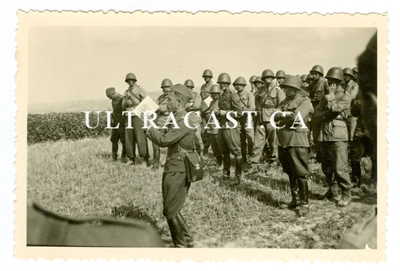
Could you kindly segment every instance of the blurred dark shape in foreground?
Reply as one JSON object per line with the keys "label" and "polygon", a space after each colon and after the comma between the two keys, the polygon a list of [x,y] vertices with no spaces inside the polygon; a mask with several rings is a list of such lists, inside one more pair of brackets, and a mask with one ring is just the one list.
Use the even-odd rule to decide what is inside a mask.
{"label": "blurred dark shape in foreground", "polygon": [[132,219],[92,218],[77,219],[64,217],[57,215],[46,210],[34,203],[33,205],[27,207],[27,246],[65,246],[94,247],[165,247],[159,235],[154,227],[144,221]]}

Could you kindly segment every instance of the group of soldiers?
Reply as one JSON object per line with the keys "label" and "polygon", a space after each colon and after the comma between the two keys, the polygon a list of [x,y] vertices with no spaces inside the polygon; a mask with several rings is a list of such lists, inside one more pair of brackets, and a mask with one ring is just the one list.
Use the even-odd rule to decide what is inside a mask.
{"label": "group of soldiers", "polygon": [[[136,76],[132,73],[127,74],[125,80],[129,87],[122,96],[112,88],[108,88],[105,93],[112,101],[114,126],[119,124],[119,128],[112,131],[112,158],[117,161],[118,143],[119,139],[123,146],[121,160],[128,165],[135,164],[136,147],[147,166],[160,167],[160,148],[168,147],[167,159],[164,166],[163,185],[164,214],[167,219],[175,246],[188,247],[193,246],[193,240],[186,224],[180,212],[190,185],[185,180],[184,154],[188,152],[196,152],[206,158],[211,146],[217,167],[222,166],[222,181],[232,186],[239,185],[245,173],[252,174],[258,172],[260,166],[276,166],[280,164],[283,170],[289,177],[292,200],[280,207],[296,209],[300,216],[304,216],[309,212],[308,199],[308,179],[310,158],[320,162],[329,187],[328,191],[319,197],[331,199],[337,202],[338,206],[345,207],[351,203],[350,187],[361,185],[361,158],[368,155],[372,161],[371,183],[376,183],[376,155],[373,150],[374,144],[364,126],[360,105],[358,98],[358,69],[332,67],[325,75],[321,65],[314,65],[308,75],[287,75],[282,69],[275,74],[269,69],[264,70],[260,76],[251,76],[249,83],[251,88],[246,90],[247,82],[244,77],[239,77],[232,82],[229,74],[221,73],[217,79],[217,85],[212,82],[213,74],[211,70],[205,70],[202,75],[205,82],[198,93],[194,92],[194,83],[190,78],[182,84],[173,85],[170,79],[163,79],[160,86],[163,92],[157,100],[158,106],[156,124],[162,129],[143,129],[143,120],[137,116],[131,117],[133,129],[125,129],[128,120],[121,112],[132,111],[147,95],[146,91],[137,84]],[[171,111],[177,120],[180,129],[170,129],[167,124]],[[183,124],[183,115],[188,112],[194,112],[189,116],[192,129]],[[153,160],[150,164],[148,143],[146,137],[152,141],[153,151]],[[234,127],[230,125],[230,112],[234,112],[233,116],[239,124]],[[234,156],[234,175],[231,180],[231,155]],[[350,177],[347,166],[350,161],[352,172]],[[219,122],[210,121],[215,117]]]}

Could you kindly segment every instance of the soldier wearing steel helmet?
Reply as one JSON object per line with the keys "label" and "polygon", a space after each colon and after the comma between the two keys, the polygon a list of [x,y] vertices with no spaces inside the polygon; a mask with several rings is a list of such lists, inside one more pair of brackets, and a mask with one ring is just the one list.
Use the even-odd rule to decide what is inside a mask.
{"label": "soldier wearing steel helmet", "polygon": [[[253,157],[254,139],[254,125],[252,115],[245,114],[240,117],[240,123],[241,127],[240,130],[241,150],[243,162],[245,165],[248,162],[247,157]],[[255,111],[255,104],[254,95],[249,91],[244,89],[247,84],[246,81],[243,77],[239,77],[234,81],[233,85],[236,90],[241,102],[241,107],[242,111]]]}
{"label": "soldier wearing steel helmet", "polygon": [[[217,139],[219,149],[223,157],[223,180],[230,180],[230,170],[231,162],[230,153],[235,156],[235,178],[229,182],[229,185],[236,185],[240,184],[242,176],[242,169],[243,165],[240,144],[240,123],[235,127],[228,127],[233,125],[232,123],[228,122],[227,115],[230,111],[236,113],[236,121],[241,116],[242,112],[241,102],[238,94],[234,93],[229,87],[231,83],[231,79],[228,73],[221,73],[218,78],[218,83],[222,92],[222,93],[219,99],[219,109],[216,113],[218,117],[221,128],[218,132]],[[235,118],[234,114],[230,115]]]}
{"label": "soldier wearing steel helmet", "polygon": [[249,91],[254,95],[255,95],[257,91],[257,87],[256,87],[254,82],[255,82],[257,76],[256,75],[252,75],[249,80],[251,86],[251,90]]}
{"label": "soldier wearing steel helmet", "polygon": [[[127,165],[135,164],[135,143],[138,147],[139,156],[144,158],[144,160],[147,166],[150,166],[149,157],[149,153],[147,141],[146,137],[142,129],[143,121],[140,117],[136,116],[132,116],[131,121],[133,129],[128,129],[128,116],[126,119],[125,141],[126,147],[127,156],[129,159]],[[136,106],[147,96],[147,92],[143,88],[136,84],[137,80],[135,75],[132,73],[127,73],[125,80],[129,87],[125,92],[123,97],[122,106],[123,111],[133,111]]]}
{"label": "soldier wearing steel helmet", "polygon": [[219,168],[222,164],[223,159],[218,146],[217,137],[218,131],[220,127],[216,124],[211,122],[211,114],[214,113],[218,112],[219,108],[219,99],[221,92],[220,88],[218,84],[214,84],[211,88],[209,93],[212,99],[211,103],[208,107],[204,109],[202,113],[207,123],[206,127],[205,125],[205,130],[208,135],[210,139],[211,146],[213,153],[213,154],[216,159],[217,165]]}
{"label": "soldier wearing steel helmet", "polygon": [[199,142],[202,151],[203,147],[201,135],[201,126],[202,122],[201,113],[200,115],[202,101],[201,97],[198,93],[193,90],[195,86],[194,85],[193,81],[191,79],[187,79],[184,83],[184,84],[189,90],[192,96],[192,99],[188,104],[186,108],[187,113],[188,112],[192,112],[189,117],[189,121],[192,126],[192,127],[196,127],[195,129],[195,133]]}
{"label": "soldier wearing steel helmet", "polygon": [[358,80],[358,67],[354,67],[352,70],[356,83]]}
{"label": "soldier wearing steel helmet", "polygon": [[179,129],[174,129],[169,126],[166,132],[162,132],[158,129],[150,127],[147,132],[147,137],[157,145],[164,147],[168,147],[167,157],[162,178],[163,214],[166,217],[174,246],[182,248],[189,247],[194,247],[193,237],[181,213],[190,185],[187,176],[184,159],[187,153],[195,153],[198,146],[196,146],[197,141],[194,130],[184,124],[184,118],[186,114],[186,104],[193,98],[190,92],[183,84],[178,84],[172,86],[167,95],[167,106],[170,111],[173,112]]}
{"label": "soldier wearing steel helmet", "polygon": [[284,80],[285,80],[286,74],[283,70],[279,70],[279,72],[278,70],[275,76],[277,83],[277,84],[279,87]]}
{"label": "soldier wearing steel helmet", "polygon": [[[283,113],[277,113],[275,119],[277,122],[277,127],[282,127],[277,130],[278,154],[279,159],[282,165],[283,170],[289,177],[292,200],[287,204],[282,204],[280,208],[294,208],[299,207],[298,212],[299,216],[304,216],[309,212],[308,201],[308,181],[307,176],[309,172],[308,162],[309,148],[308,130],[307,123],[310,115],[314,111],[310,99],[300,93],[302,89],[302,81],[299,77],[288,75],[280,86],[284,89],[287,98],[280,103],[279,109]],[[304,121],[304,127],[297,117],[299,113]]]}
{"label": "soldier wearing steel helmet", "polygon": [[[200,94],[201,97],[203,101],[209,97],[209,92],[213,84],[212,80],[213,76],[212,70],[207,69],[203,72],[202,76],[205,82],[201,87]],[[202,125],[201,134],[203,146],[202,153],[203,155],[207,155],[211,144],[209,134],[203,129],[204,125],[206,125],[206,122],[203,118]]]}
{"label": "soldier wearing steel helmet", "polygon": [[[275,76],[271,70],[267,69],[262,72],[262,80],[264,81],[265,87],[261,89],[256,97],[256,107],[258,107],[260,111],[260,120],[265,128],[265,139],[264,152],[269,164],[274,164],[277,158],[276,133],[276,129],[271,125],[270,120],[271,115],[277,110],[279,104],[286,98],[285,94],[282,89],[277,86],[273,86],[273,80]],[[260,151],[256,145],[256,149],[254,152]]]}
{"label": "soldier wearing steel helmet", "polygon": [[[310,98],[314,108],[316,109],[320,101],[325,94],[329,92],[328,89],[328,85],[326,79],[323,77],[324,73],[323,68],[319,65],[314,65],[310,71],[310,73],[313,77],[313,81],[310,88]],[[319,135],[319,129],[320,127],[318,122],[314,117],[311,122],[311,127],[314,143],[314,149],[315,157],[314,157],[317,161],[321,161],[321,147],[319,142],[317,139]]]}
{"label": "soldier wearing steel helmet", "polygon": [[[173,85],[172,81],[168,78],[164,78],[166,79],[163,79],[160,86],[162,90],[163,94],[162,94],[157,98],[156,102],[159,106],[159,107],[156,112],[157,117],[156,118],[155,123],[160,129],[160,133],[165,133],[167,129],[163,129],[164,126],[167,120],[170,113],[170,112],[167,107],[168,99],[168,95],[170,92]],[[157,170],[160,166],[160,157],[161,151],[159,146],[153,142],[152,141],[153,153],[153,162],[152,169]]]}
{"label": "soldier wearing steel helmet", "polygon": [[[346,69],[343,69],[344,79],[344,91],[352,96],[352,104],[353,104],[357,96],[359,89],[359,85],[355,82],[355,78],[352,69],[348,68],[344,68]],[[347,119],[347,123],[349,135],[349,141],[351,142],[353,141],[354,133],[356,128],[357,122],[357,118],[349,114],[348,118]]]}
{"label": "soldier wearing steel helmet", "polygon": [[316,120],[320,126],[318,140],[321,144],[321,163],[322,169],[329,187],[328,191],[319,198],[332,198],[337,201],[339,206],[344,207],[349,205],[351,201],[350,189],[351,187],[350,177],[346,169],[348,162],[348,133],[346,121],[350,111],[352,96],[344,91],[342,87],[343,77],[343,69],[336,67],[332,67],[328,72],[326,76],[328,80],[329,89],[329,93],[324,95],[321,101],[317,106],[314,120]]}

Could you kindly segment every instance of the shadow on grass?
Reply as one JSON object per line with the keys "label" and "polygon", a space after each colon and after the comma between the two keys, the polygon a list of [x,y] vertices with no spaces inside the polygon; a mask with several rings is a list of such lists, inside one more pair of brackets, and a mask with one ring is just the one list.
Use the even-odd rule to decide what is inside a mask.
{"label": "shadow on grass", "polygon": [[169,235],[169,232],[168,227],[164,227],[159,225],[156,220],[149,216],[144,210],[137,206],[129,205],[122,205],[120,206],[116,206],[112,208],[112,216],[119,218],[130,218],[142,220],[148,222],[153,226],[154,226],[160,235],[160,236],[165,235]]}
{"label": "shadow on grass", "polygon": [[107,160],[111,160],[111,152],[99,152],[101,153],[97,153],[95,154],[96,158]]}

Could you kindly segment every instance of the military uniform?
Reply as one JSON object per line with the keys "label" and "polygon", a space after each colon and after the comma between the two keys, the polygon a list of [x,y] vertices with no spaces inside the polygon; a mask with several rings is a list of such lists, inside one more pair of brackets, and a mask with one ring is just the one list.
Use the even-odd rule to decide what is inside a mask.
{"label": "military uniform", "polygon": [[[186,110],[188,112],[192,112],[189,117],[189,122],[191,126],[196,127],[195,129],[195,133],[198,140],[199,141],[201,150],[203,150],[204,145],[203,145],[201,133],[202,133],[202,120],[200,112],[201,108],[202,100],[200,94],[197,93],[191,90],[192,100]],[[199,115],[198,115],[194,112],[199,112]]]}
{"label": "military uniform", "polygon": [[352,172],[352,182],[359,186],[361,185],[361,161],[362,157],[366,156],[370,156],[372,164],[371,171],[371,183],[376,185],[377,179],[377,159],[373,144],[369,132],[365,128],[362,116],[361,115],[361,105],[358,99],[355,99],[351,108],[351,112],[352,116],[356,119],[356,126],[353,139],[350,144],[350,153]]}
{"label": "military uniform", "polygon": [[183,207],[190,185],[187,179],[184,162],[185,152],[193,152],[199,147],[195,145],[197,141],[194,130],[188,127],[184,123],[184,117],[187,111],[184,110],[174,113],[179,129],[172,129],[171,126],[165,134],[152,127],[147,131],[147,137],[157,145],[161,147],[168,147],[168,151],[162,179],[163,209],[163,214],[167,220],[175,246],[180,247],[187,247],[193,245],[193,239],[181,214],[181,210]]}
{"label": "military uniform", "polygon": [[[236,164],[235,169],[235,178],[240,178],[242,171],[242,160],[240,144],[240,124],[239,122],[236,128],[228,128],[227,125],[228,119],[227,121],[226,115],[220,115],[218,118],[221,128],[218,132],[217,137],[218,146],[220,151],[223,156],[223,174],[224,178],[229,178],[230,174],[230,168],[231,162],[230,153],[232,153],[235,157]],[[220,110],[229,111],[233,111],[237,112],[237,116],[241,116],[242,113],[241,108],[241,103],[240,99],[238,95],[234,93],[230,89],[226,89],[220,96],[218,105]],[[235,116],[231,114],[232,118]]]}
{"label": "military uniform", "polygon": [[[352,96],[352,104],[355,100],[359,90],[359,86],[358,85],[355,81],[351,80],[347,83],[346,82],[344,89],[345,93],[347,93]],[[357,118],[350,114],[347,119],[347,124],[349,136],[349,141],[352,141],[354,136],[354,134],[357,124]]]}
{"label": "military uniform", "polygon": [[329,185],[329,193],[335,197],[339,196],[339,186],[342,191],[342,195],[350,199],[350,189],[351,187],[350,178],[346,168],[348,161],[348,134],[346,120],[349,114],[352,98],[352,96],[342,91],[337,90],[333,95],[329,94],[324,97],[316,108],[316,115],[314,119],[319,122],[319,134],[318,139],[321,143],[321,157],[322,169]]}
{"label": "military uniform", "polygon": [[[285,99],[279,106],[279,110],[283,112],[294,112],[293,116],[282,117],[278,115],[276,118],[278,127],[285,126],[284,128],[277,130],[277,134],[278,156],[284,172],[289,176],[292,199],[296,204],[300,203],[300,205],[308,205],[308,185],[307,176],[309,172],[308,162],[309,148],[308,127],[304,128],[299,124],[294,125],[295,129],[290,128],[293,124],[295,118],[299,112],[307,125],[309,116],[313,111],[312,105],[309,98],[298,92],[294,98],[295,99]],[[297,188],[299,191],[299,195],[297,195]]]}
{"label": "military uniform", "polygon": [[[207,133],[210,139],[211,146],[213,153],[214,157],[217,159],[218,165],[222,164],[222,156],[219,149],[217,139],[218,130],[216,126],[213,124],[209,124],[207,130],[206,128],[206,133]],[[210,106],[203,112],[204,118],[207,122],[210,118],[212,112],[217,112],[219,109],[219,105],[218,107],[219,100],[215,100],[211,101]]]}
{"label": "military uniform", "polygon": [[[268,146],[268,151],[267,156],[271,164],[277,159],[276,134],[276,129],[271,125],[270,120],[271,115],[277,110],[278,106],[286,97],[286,96],[282,89],[276,86],[268,86],[270,87],[265,87],[259,90],[255,98],[255,106],[258,113],[255,130],[254,149],[254,154],[251,158],[251,163],[258,163],[261,157],[262,153],[266,148],[265,146]],[[261,126],[261,125],[264,126],[264,131]]]}
{"label": "military uniform", "polygon": [[[328,91],[328,86],[327,82],[324,77],[320,77],[320,78],[312,83],[310,87],[310,93],[309,91],[311,101],[313,106],[316,111],[315,114],[317,114],[317,107],[321,99]],[[312,117],[311,120],[311,126],[310,124],[311,129],[314,147],[313,146],[313,151],[318,162],[321,158],[321,146],[319,140],[318,142],[319,132],[320,134],[319,127],[319,123],[316,119]]]}
{"label": "military uniform", "polygon": [[[158,127],[160,132],[162,133],[166,133],[166,129],[163,129],[164,126],[167,120],[170,113],[167,109],[167,98],[168,94],[167,93],[163,93],[163,94],[159,96],[156,102],[159,106],[158,110],[155,112],[157,115],[157,119],[156,117],[155,123]],[[158,145],[153,142],[152,141],[153,155],[153,169],[158,169],[160,165],[160,157],[161,153],[160,148]]]}
{"label": "military uniform", "polygon": [[125,133],[125,123],[124,118],[122,114],[122,103],[123,97],[122,95],[118,93],[116,97],[112,99],[112,102],[111,102],[113,110],[112,117],[112,127],[117,127],[115,126],[119,125],[119,129],[112,129],[111,132],[111,136],[110,140],[112,143],[112,156],[114,160],[117,160],[118,152],[118,141],[121,141],[122,145],[122,151],[121,158],[122,160],[126,159]]}
{"label": "military uniform", "polygon": [[[249,157],[254,156],[253,150],[254,146],[254,125],[253,118],[254,117],[250,116],[250,123],[252,127],[247,127],[248,123],[248,118],[247,114],[240,117],[240,123],[241,127],[240,131],[241,149],[242,157],[244,162],[247,163],[247,153]],[[238,93],[239,97],[241,101],[241,107],[242,111],[255,111],[255,99],[253,94],[249,91],[245,89]]]}
{"label": "military uniform", "polygon": [[[125,140],[127,155],[132,162],[135,158],[135,143],[138,147],[139,156],[145,158],[148,162],[149,155],[148,146],[145,134],[142,129],[143,125],[143,121],[140,117],[136,116],[132,116],[131,120],[133,129],[125,129]],[[125,91],[122,103],[122,109],[125,111],[130,111],[134,109],[147,95],[146,91],[142,88],[136,84],[131,88],[130,88]],[[126,128],[128,125],[128,117],[126,117]]]}
{"label": "military uniform", "polygon": [[[208,153],[209,148],[211,143],[209,134],[208,134],[204,128],[204,127],[206,124],[206,120],[203,119],[202,121],[201,130],[201,135],[203,146],[202,151],[203,149],[203,155]],[[200,94],[201,98],[203,101],[209,97],[210,95],[210,93],[209,93],[212,86],[213,84],[211,79],[209,82],[202,85],[201,87]]]}

